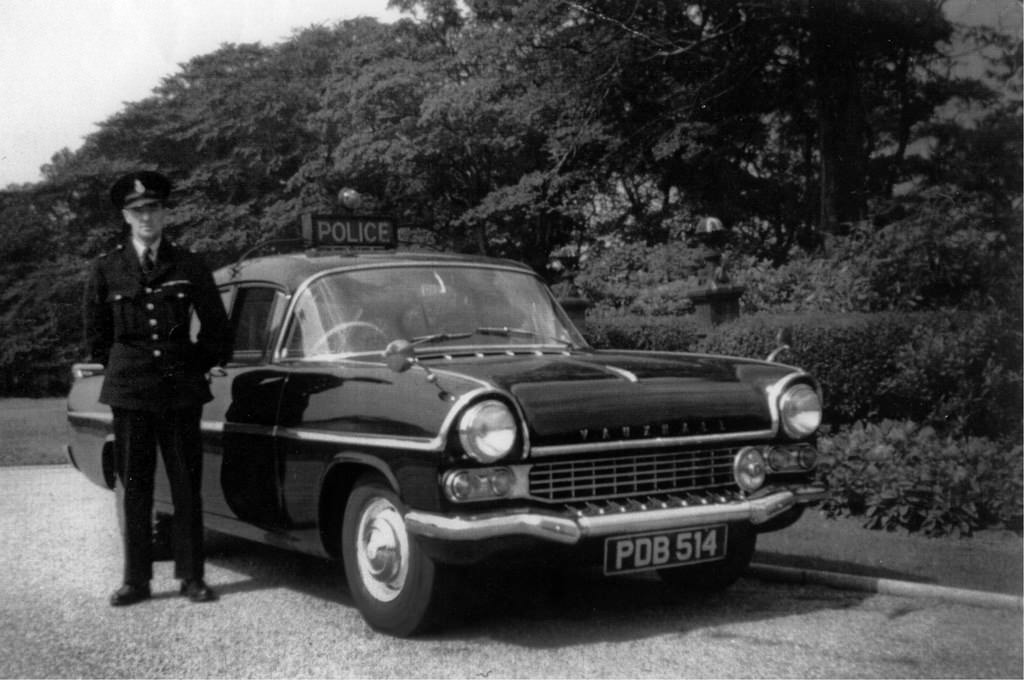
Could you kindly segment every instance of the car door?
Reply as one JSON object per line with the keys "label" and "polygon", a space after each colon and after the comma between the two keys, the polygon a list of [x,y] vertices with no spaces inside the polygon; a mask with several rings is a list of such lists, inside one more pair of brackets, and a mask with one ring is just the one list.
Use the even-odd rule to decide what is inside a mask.
{"label": "car door", "polygon": [[204,500],[206,512],[230,517],[267,529],[280,528],[286,524],[281,496],[281,468],[273,433],[286,375],[269,363],[271,340],[283,314],[287,298],[281,289],[266,283],[240,283],[224,291],[230,302],[230,314],[234,335],[233,359],[221,370],[215,369],[212,374],[211,389],[214,399],[204,408]]}

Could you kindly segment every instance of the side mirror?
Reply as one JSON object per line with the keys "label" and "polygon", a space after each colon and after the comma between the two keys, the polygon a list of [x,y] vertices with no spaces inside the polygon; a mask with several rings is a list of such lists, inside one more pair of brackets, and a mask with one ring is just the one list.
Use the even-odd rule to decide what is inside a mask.
{"label": "side mirror", "polygon": [[437,376],[427,367],[419,364],[415,354],[415,343],[406,340],[398,339],[388,344],[383,353],[384,360],[389,369],[396,373],[402,373],[417,365],[425,372],[427,381],[437,387],[441,399],[447,401],[454,401],[455,397],[439,386]]}
{"label": "side mirror", "polygon": [[407,371],[416,363],[414,347],[412,343],[406,340],[401,339],[397,339],[388,344],[383,354],[385,362],[389,369],[396,373],[401,373]]}

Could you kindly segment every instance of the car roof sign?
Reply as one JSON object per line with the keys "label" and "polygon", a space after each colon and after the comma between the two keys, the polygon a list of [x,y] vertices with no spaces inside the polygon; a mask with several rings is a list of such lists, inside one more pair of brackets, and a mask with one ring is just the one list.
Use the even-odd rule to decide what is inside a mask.
{"label": "car roof sign", "polygon": [[397,247],[397,229],[392,219],[380,216],[338,215],[306,213],[301,216],[302,237],[309,248],[367,248],[376,249],[381,248],[392,249]]}

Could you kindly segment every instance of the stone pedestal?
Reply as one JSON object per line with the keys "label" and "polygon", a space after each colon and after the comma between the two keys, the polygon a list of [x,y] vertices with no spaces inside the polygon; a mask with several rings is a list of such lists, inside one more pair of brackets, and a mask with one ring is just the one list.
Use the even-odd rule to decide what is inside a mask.
{"label": "stone pedestal", "polygon": [[558,301],[569,317],[578,330],[584,332],[585,317],[587,309],[590,307],[590,301],[581,297],[572,296],[559,298]]}
{"label": "stone pedestal", "polygon": [[709,287],[691,290],[687,293],[687,297],[693,302],[695,309],[695,318],[700,325],[708,329],[721,323],[736,319],[739,315],[739,299],[745,291],[745,287],[738,285],[720,285],[716,287]]}

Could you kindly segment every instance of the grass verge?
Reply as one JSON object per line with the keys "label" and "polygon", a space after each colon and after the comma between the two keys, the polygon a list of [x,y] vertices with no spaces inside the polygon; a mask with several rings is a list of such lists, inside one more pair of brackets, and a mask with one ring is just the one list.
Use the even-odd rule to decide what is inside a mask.
{"label": "grass verge", "polygon": [[0,399],[0,466],[39,465],[62,464],[67,463],[63,448],[67,441],[66,401],[62,398],[36,399]]}

